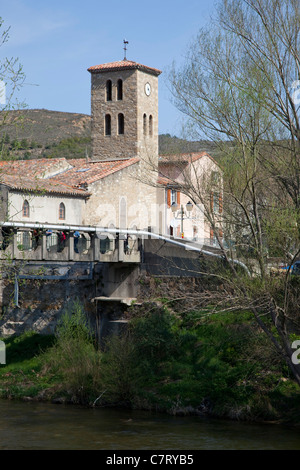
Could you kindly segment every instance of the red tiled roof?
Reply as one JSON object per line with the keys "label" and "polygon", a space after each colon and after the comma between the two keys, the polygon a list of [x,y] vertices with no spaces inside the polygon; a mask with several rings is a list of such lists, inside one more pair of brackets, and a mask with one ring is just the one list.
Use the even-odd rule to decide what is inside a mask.
{"label": "red tiled roof", "polygon": [[33,192],[39,194],[46,194],[46,193],[67,195],[72,196],[77,196],[86,198],[90,196],[90,193],[82,189],[74,188],[66,184],[62,184],[61,182],[57,182],[51,178],[50,179],[34,178],[26,176],[18,175],[10,175],[2,174],[0,177],[0,184],[3,184],[13,189],[20,191]]}
{"label": "red tiled roof", "polygon": [[2,174],[17,175],[21,174],[28,177],[38,177],[43,178],[47,177],[47,174],[54,170],[58,172],[71,166],[65,158],[57,158],[51,159],[43,158],[41,159],[22,160],[14,161],[0,161],[0,178]]}
{"label": "red tiled roof", "polygon": [[[22,190],[38,192],[62,194],[85,197],[89,197],[90,193],[87,190],[88,186],[93,183],[139,162],[139,158],[135,157],[122,160],[102,161],[98,162],[88,161],[84,158],[80,159],[43,159],[11,161],[0,161],[0,182],[16,190]],[[184,163],[185,164],[196,161],[205,156],[212,158],[205,152],[179,155],[160,156],[159,165]],[[166,185],[171,182],[166,175],[160,174],[158,178],[159,184]]]}
{"label": "red tiled roof", "polygon": [[71,163],[73,168],[64,172],[54,177],[56,181],[66,182],[73,187],[85,187],[94,182],[104,178],[127,167],[139,162],[138,158],[135,157],[124,160],[104,161],[98,162],[88,162],[84,159],[72,159],[67,161]]}
{"label": "red tiled roof", "polygon": [[87,70],[92,73],[99,73],[103,72],[112,71],[132,69],[136,69],[151,73],[157,76],[161,74],[162,72],[158,69],[146,66],[133,61],[127,60],[121,60],[123,61],[119,61],[102,64],[89,67]]}
{"label": "red tiled roof", "polygon": [[88,185],[106,177],[138,162],[139,158],[131,158],[124,160],[93,162],[87,162],[86,159],[62,159],[45,159],[10,161],[0,161],[0,182],[16,190],[20,190],[50,193],[57,193],[70,195],[87,197],[91,195],[87,191]]}
{"label": "red tiled roof", "polygon": [[171,181],[169,178],[162,176],[158,176],[157,182],[158,184],[163,186],[167,186],[167,185],[172,183],[172,179]]}

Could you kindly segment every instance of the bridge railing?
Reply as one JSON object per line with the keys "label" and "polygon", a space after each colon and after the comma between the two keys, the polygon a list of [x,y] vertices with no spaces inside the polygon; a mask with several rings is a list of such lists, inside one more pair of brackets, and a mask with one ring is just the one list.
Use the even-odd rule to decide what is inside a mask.
{"label": "bridge railing", "polygon": [[34,230],[13,228],[3,233],[0,242],[0,259],[5,259],[8,257],[12,259],[64,261],[89,261],[112,262],[140,262],[140,256],[137,240],[130,240],[130,241],[108,236],[98,238],[95,233],[85,232],[78,233],[66,230],[61,231],[43,230]]}

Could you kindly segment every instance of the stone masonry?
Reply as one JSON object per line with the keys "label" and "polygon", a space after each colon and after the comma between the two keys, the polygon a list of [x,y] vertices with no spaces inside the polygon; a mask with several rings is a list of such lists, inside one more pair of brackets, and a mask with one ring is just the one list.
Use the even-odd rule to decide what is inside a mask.
{"label": "stone masonry", "polygon": [[[103,160],[111,160],[123,158],[139,157],[143,158],[151,156],[158,158],[158,76],[160,72],[150,68],[139,69],[139,64],[128,61],[129,70],[126,65],[126,61],[121,61],[119,66],[112,69],[103,67],[99,70],[92,67],[88,70],[91,72],[91,102],[92,124],[92,160],[96,161]],[[111,135],[105,135],[105,117],[108,113],[111,117]],[[118,134],[118,116],[121,112],[124,117],[124,134]],[[111,80],[112,86],[111,100],[107,100],[106,89],[108,80]],[[122,80],[122,99],[117,99],[117,86],[118,80]],[[151,89],[150,94],[146,94],[146,84],[150,85]]]}

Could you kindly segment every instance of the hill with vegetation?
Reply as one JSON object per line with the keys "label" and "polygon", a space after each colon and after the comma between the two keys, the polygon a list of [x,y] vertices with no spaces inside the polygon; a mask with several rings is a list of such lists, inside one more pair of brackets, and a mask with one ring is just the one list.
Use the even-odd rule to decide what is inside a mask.
{"label": "hill with vegetation", "polygon": [[[42,109],[27,109],[18,111],[10,111],[6,113],[0,114],[0,127],[1,159],[8,160],[13,159],[50,158],[82,158],[87,155],[91,155],[91,117],[85,114],[61,112]],[[188,141],[169,134],[159,135],[159,154],[183,153],[205,151],[209,152],[212,156],[217,157],[217,151],[214,145],[210,142],[205,140],[196,142]]]}
{"label": "hill with vegetation", "polygon": [[65,157],[66,158],[79,158],[85,156],[90,150],[91,120],[89,115],[45,110],[45,109],[28,109],[17,111],[9,111],[8,113],[0,114],[0,135],[1,141],[2,159],[16,159]]}

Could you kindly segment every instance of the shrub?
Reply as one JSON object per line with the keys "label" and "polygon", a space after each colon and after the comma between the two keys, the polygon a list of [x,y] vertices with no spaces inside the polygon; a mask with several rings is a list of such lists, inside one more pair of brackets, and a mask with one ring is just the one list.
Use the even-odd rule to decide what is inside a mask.
{"label": "shrub", "polygon": [[62,376],[62,386],[72,397],[72,402],[88,403],[97,396],[100,376],[100,354],[95,347],[93,342],[94,338],[87,324],[85,315],[82,306],[77,300],[68,305],[57,327],[55,345],[45,354],[44,361],[45,366],[54,373]]}

